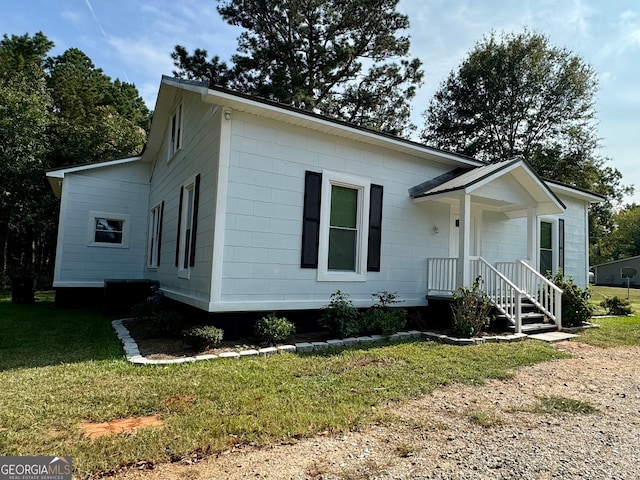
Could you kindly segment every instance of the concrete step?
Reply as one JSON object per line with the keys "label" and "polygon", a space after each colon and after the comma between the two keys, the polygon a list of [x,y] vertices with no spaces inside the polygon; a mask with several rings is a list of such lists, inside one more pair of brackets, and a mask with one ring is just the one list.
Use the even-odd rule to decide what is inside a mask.
{"label": "concrete step", "polygon": [[[532,334],[531,333],[541,332],[556,331],[558,328],[556,324],[550,323],[533,323],[529,324],[523,324],[521,328],[522,333]],[[511,325],[508,328],[515,330],[515,326]]]}

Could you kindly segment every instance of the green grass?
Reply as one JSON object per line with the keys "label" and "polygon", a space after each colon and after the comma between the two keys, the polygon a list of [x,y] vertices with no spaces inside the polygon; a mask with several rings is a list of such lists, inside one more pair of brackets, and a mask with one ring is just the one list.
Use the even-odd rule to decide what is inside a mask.
{"label": "green grass", "polygon": [[631,288],[628,292],[626,288],[617,287],[591,286],[590,288],[592,305],[596,308],[596,313],[603,314],[605,313],[602,307],[598,304],[606,298],[617,296],[622,299],[627,299],[627,293],[629,293],[629,298],[630,304],[634,313],[640,315],[640,289]]}
{"label": "green grass", "polygon": [[539,398],[539,402],[533,407],[533,411],[540,413],[544,413],[561,414],[565,413],[572,414],[589,414],[597,412],[599,410],[587,402],[560,396],[553,396],[551,397],[543,397]]}
{"label": "green grass", "polygon": [[606,348],[622,346],[640,346],[640,316],[632,316],[610,317],[592,319],[601,327],[596,329],[589,329],[580,333],[579,341],[585,343],[602,348]]}
{"label": "green grass", "polygon": [[482,411],[478,411],[469,411],[466,415],[470,423],[487,428],[499,426],[504,423],[503,419],[494,413]]}
{"label": "green grass", "polygon": [[[542,342],[528,342],[460,347],[422,342],[406,343],[303,356],[284,354],[264,358],[225,360],[166,366],[135,366],[126,362],[108,318],[87,310],[58,310],[48,300],[32,305],[13,305],[4,299],[0,304],[0,455],[72,455],[79,478],[143,459],[150,462],[171,461],[197,451],[214,453],[238,444],[253,442],[260,445],[307,436],[324,431],[340,432],[375,420],[386,402],[419,396],[451,382],[481,384],[490,378],[510,378],[513,368],[567,356]],[[129,435],[113,435],[91,440],[82,435],[80,421],[85,420],[98,422],[157,413],[165,423],[164,427],[143,429]]]}

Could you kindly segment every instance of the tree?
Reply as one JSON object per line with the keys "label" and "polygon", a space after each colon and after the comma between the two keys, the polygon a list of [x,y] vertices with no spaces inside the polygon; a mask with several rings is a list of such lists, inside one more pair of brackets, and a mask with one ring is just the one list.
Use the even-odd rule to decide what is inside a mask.
{"label": "tree", "polygon": [[0,44],[0,250],[1,284],[5,283],[9,273],[35,273],[45,282],[49,281],[52,273],[58,212],[58,204],[46,182],[45,170],[61,166],[138,154],[144,145],[150,114],[134,86],[117,80],[113,82],[81,51],[73,48],[54,58],[46,57],[53,45],[42,32],[32,35],[4,37]]}
{"label": "tree", "polygon": [[419,59],[408,60],[409,38],[400,33],[409,27],[408,17],[396,11],[398,0],[219,0],[218,11],[225,21],[245,29],[238,39],[238,52],[231,57],[232,65],[228,66],[216,56],[207,62],[207,50],[197,48],[191,56],[183,46],[176,46],[172,56],[179,70],[173,74],[193,79],[208,80],[212,83],[300,108],[332,116],[361,125],[396,134],[406,135],[412,128],[409,119],[409,103],[423,77]]}
{"label": "tree", "polygon": [[135,86],[117,80],[113,83],[82,51],[72,47],[59,56],[47,59],[46,68],[48,75],[47,83],[53,99],[54,120],[51,125],[51,135],[58,139],[49,153],[52,167],[84,162],[117,158],[134,155],[140,152],[145,144],[150,115]]}
{"label": "tree", "polygon": [[610,231],[613,206],[621,201],[624,195],[632,192],[632,187],[622,185],[620,171],[605,164],[608,160],[595,154],[598,143],[594,122],[595,116],[594,99],[597,88],[596,73],[581,58],[564,49],[553,47],[546,36],[526,31],[518,34],[504,33],[499,36],[493,33],[479,41],[457,70],[451,73],[435,94],[425,113],[426,122],[421,139],[434,146],[454,151],[490,162],[495,162],[518,156],[524,157],[541,176],[599,193],[606,197],[607,201],[592,208],[591,223],[593,233],[600,237]]}
{"label": "tree", "polygon": [[612,219],[614,226],[613,231],[604,238],[599,238],[595,248],[596,254],[591,263],[598,264],[606,262],[640,255],[640,206],[633,203],[624,207],[615,213]]}
{"label": "tree", "polygon": [[44,165],[43,159],[46,149],[46,131],[49,120],[48,110],[51,104],[51,98],[46,87],[45,76],[42,68],[46,54],[53,45],[43,34],[39,33],[32,37],[28,35],[9,37],[5,34],[0,44],[0,234],[2,254],[0,282],[4,282],[10,264],[24,261],[25,248],[14,248],[19,239],[31,238],[32,226],[40,221],[38,185],[45,183],[43,178],[34,181],[34,174],[42,174]]}

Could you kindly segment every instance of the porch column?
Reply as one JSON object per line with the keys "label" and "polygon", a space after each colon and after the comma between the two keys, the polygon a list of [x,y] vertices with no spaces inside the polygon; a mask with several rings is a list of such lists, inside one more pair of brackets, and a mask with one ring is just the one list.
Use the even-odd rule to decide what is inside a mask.
{"label": "porch column", "polygon": [[465,193],[460,198],[460,214],[459,237],[459,253],[457,273],[458,281],[459,286],[471,286],[469,258],[471,237],[471,210],[470,195]]}
{"label": "porch column", "polygon": [[536,207],[528,207],[527,212],[527,258],[530,266],[536,269],[538,268],[537,261],[538,239],[537,222]]}

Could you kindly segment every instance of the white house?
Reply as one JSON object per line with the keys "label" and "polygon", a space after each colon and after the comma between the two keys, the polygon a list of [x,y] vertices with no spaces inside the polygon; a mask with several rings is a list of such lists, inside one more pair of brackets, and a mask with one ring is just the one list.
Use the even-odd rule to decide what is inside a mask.
{"label": "white house", "polygon": [[101,289],[108,278],[157,280],[165,296],[210,312],[295,310],[322,308],[336,289],[347,292],[358,307],[370,306],[373,292],[394,291],[405,306],[426,306],[431,297],[449,296],[460,285],[469,285],[479,273],[498,306],[520,327],[520,300],[530,297],[556,324],[560,322],[557,299],[538,272],[561,268],[579,284],[587,285],[588,257],[588,207],[602,197],[540,178],[523,159],[509,159],[493,165],[296,109],[195,82],[162,77],[147,146],[139,157],[50,171],[47,176],[61,203],[54,287],[58,290],[84,288]]}

